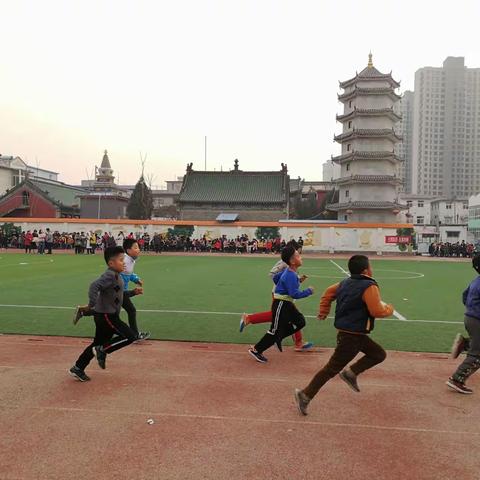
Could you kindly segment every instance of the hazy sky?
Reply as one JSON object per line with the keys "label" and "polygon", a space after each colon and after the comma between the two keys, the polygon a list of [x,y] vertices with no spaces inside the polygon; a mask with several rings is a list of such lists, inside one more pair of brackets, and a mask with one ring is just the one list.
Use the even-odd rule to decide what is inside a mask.
{"label": "hazy sky", "polygon": [[365,67],[371,49],[375,66],[382,71],[391,71],[402,84],[401,91],[413,88],[414,71],[423,66],[440,66],[447,55],[465,56],[467,66],[480,67],[479,29],[480,1],[380,0],[291,0],[157,1],[83,0],[0,0],[0,153],[19,155],[30,163],[60,172],[62,181],[78,182],[100,162],[104,148],[108,149],[113,167],[123,183],[135,183],[140,173],[140,151],[148,154],[146,169],[158,185],[183,173],[188,162],[193,162],[196,169],[204,169],[204,135],[208,136],[208,169],[230,169],[236,157],[243,169],[279,170],[281,162],[287,163],[291,174],[312,180],[321,179],[323,162],[339,149],[333,144],[333,133],[340,131],[334,116],[341,110],[336,98],[339,80],[346,80]]}

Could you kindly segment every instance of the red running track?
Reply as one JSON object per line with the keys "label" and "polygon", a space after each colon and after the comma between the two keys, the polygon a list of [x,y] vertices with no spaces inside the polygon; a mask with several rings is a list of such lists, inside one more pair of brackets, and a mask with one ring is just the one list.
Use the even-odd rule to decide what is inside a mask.
{"label": "red running track", "polygon": [[[309,417],[300,417],[293,403],[293,388],[304,385],[330,355],[330,349],[312,353],[269,352],[269,365],[256,364],[240,345],[154,342],[131,346],[108,357],[105,372],[92,364],[88,371],[93,381],[81,384],[68,376],[67,371],[88,340],[75,338],[16,336],[0,336],[0,480],[163,479],[326,479],[341,480],[446,479],[477,480],[480,476],[480,376],[472,377],[471,386],[479,391],[476,395],[464,396],[449,391],[444,382],[457,363],[442,355],[390,352],[386,362],[360,378],[361,394],[354,393],[338,378],[326,385],[311,405]],[[152,417],[154,425],[146,423]]]}

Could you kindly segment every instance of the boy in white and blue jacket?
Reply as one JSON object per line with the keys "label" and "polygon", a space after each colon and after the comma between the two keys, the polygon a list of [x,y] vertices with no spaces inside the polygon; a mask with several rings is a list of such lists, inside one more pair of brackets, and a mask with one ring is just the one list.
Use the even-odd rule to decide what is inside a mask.
{"label": "boy in white and blue jacket", "polygon": [[[134,274],[134,269],[136,261],[140,254],[140,249],[137,241],[133,238],[128,238],[123,241],[123,248],[126,253],[124,261],[125,265],[125,269],[121,274],[124,284],[124,290],[128,292],[129,284],[131,282],[143,288],[143,282],[138,275]],[[136,309],[130,297],[124,295],[122,306],[128,314],[128,320],[130,328],[136,333],[138,340],[145,340],[150,337],[150,332],[139,332],[136,319]]]}

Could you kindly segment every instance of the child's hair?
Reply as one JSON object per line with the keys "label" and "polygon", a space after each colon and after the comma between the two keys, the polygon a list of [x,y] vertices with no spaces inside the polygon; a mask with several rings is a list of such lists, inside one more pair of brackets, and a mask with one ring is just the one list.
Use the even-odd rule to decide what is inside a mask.
{"label": "child's hair", "polygon": [[126,238],[123,242],[123,248],[125,251],[125,252],[133,247],[134,244],[138,243],[136,239],[132,238]]}
{"label": "child's hair", "polygon": [[369,268],[369,260],[367,256],[363,255],[355,255],[350,258],[348,263],[348,267],[350,274],[355,275],[359,275],[365,270]]}
{"label": "child's hair", "polygon": [[480,274],[480,254],[476,254],[472,259],[472,265],[475,270]]}
{"label": "child's hair", "polygon": [[294,247],[297,251],[299,247],[298,242],[293,239],[291,240],[286,244],[287,246],[290,245]]}
{"label": "child's hair", "polygon": [[289,265],[290,265],[290,263],[291,259],[296,252],[296,250],[294,246],[290,244],[287,244],[283,249],[281,253],[281,257],[282,261]]}
{"label": "child's hair", "polygon": [[104,252],[104,258],[107,265],[111,259],[121,254],[125,253],[124,249],[120,246],[116,246],[112,247],[107,247]]}

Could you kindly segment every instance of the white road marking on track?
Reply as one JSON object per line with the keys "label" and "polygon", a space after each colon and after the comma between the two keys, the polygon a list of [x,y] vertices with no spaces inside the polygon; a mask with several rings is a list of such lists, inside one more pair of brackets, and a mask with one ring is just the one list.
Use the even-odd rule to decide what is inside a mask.
{"label": "white road marking on track", "polygon": [[[406,317],[405,317],[395,310],[394,309],[393,314],[398,320],[404,321],[407,321]],[[330,262],[340,269],[346,276],[347,276],[351,275],[344,269],[339,264],[332,260],[330,260]]]}
{"label": "white road marking on track", "polygon": [[14,405],[3,405],[3,408],[15,409],[26,408],[32,410],[60,412],[85,413],[97,415],[101,414],[106,415],[138,415],[150,417],[162,417],[179,418],[201,420],[212,420],[240,422],[246,424],[253,422],[259,423],[284,424],[321,426],[325,427],[391,431],[397,431],[432,434],[444,434],[476,436],[480,436],[480,432],[469,431],[444,430],[412,427],[390,426],[365,424],[332,422],[324,422],[312,420],[297,420],[245,417],[195,414],[189,414],[158,412],[106,410],[68,407],[42,406],[21,407]]}
{"label": "white road marking on track", "polygon": [[[146,313],[173,314],[211,315],[228,316],[241,316],[244,312],[231,312],[209,311],[181,310],[144,309],[137,309],[137,312]],[[0,308],[16,308],[39,309],[68,310],[74,311],[75,307],[63,306],[34,305],[0,304]],[[414,323],[429,323],[452,324],[459,324],[463,325],[463,321],[438,320],[418,319],[407,319],[403,316],[404,320],[398,319],[400,321]],[[316,315],[305,315],[306,318],[316,319]],[[330,315],[329,319],[335,318]],[[395,321],[397,320],[391,319],[388,321]]]}

